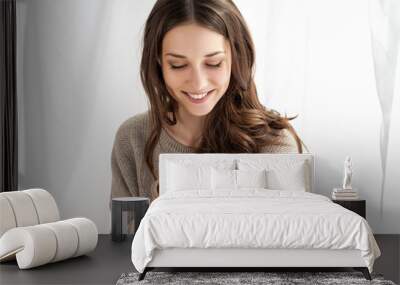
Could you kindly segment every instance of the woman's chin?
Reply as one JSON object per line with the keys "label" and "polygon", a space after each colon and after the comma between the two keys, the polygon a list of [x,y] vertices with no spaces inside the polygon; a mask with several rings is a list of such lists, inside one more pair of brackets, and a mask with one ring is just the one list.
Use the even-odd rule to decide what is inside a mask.
{"label": "woman's chin", "polygon": [[194,116],[201,117],[208,115],[212,110],[213,109],[208,109],[210,110],[202,111],[197,110],[195,111],[190,111],[190,114]]}
{"label": "woman's chin", "polygon": [[187,112],[188,113],[193,116],[201,117],[207,115],[212,111],[213,107],[214,106],[206,106],[198,107],[186,106],[185,108]]}

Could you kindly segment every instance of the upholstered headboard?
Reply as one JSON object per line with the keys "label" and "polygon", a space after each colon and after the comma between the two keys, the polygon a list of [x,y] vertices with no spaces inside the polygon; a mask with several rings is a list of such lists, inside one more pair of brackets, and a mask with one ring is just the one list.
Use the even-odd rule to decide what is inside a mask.
{"label": "upholstered headboard", "polygon": [[304,163],[305,169],[305,178],[308,184],[306,191],[314,192],[314,178],[315,174],[314,165],[314,158],[312,154],[274,154],[264,153],[250,154],[242,153],[236,154],[214,153],[165,153],[159,155],[159,183],[160,195],[166,192],[166,186],[168,182],[168,166],[169,162],[174,162],[188,167],[195,166],[211,166],[224,169],[240,169],[243,167],[249,169],[255,168],[260,166],[272,169],[276,167],[281,167],[281,169],[294,165]]}

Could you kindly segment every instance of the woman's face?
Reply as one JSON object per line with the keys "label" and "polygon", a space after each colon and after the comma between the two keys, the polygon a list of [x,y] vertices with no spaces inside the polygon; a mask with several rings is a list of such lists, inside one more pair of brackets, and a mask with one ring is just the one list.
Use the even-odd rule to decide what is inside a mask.
{"label": "woman's face", "polygon": [[194,116],[203,116],[208,114],[214,107],[228,88],[231,74],[231,52],[229,42],[221,35],[213,31],[195,24],[187,24],[178,26],[170,30],[165,36],[162,43],[162,68],[164,80],[168,91],[179,104],[180,111],[185,111]]}

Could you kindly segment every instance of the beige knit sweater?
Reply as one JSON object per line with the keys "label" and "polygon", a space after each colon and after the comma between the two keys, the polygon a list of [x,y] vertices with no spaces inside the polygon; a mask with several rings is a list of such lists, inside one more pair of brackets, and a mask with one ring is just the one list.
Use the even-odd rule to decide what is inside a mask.
{"label": "beige knit sweater", "polygon": [[[145,164],[144,147],[151,130],[150,127],[150,114],[148,111],[138,114],[126,120],[117,130],[111,155],[111,164],[112,176],[110,206],[111,204],[111,198],[131,196],[137,196],[150,197],[151,191],[155,191],[157,186],[157,180],[154,179],[149,169]],[[194,149],[178,142],[163,129],[161,129],[160,139],[154,150],[154,165],[156,173],[158,173],[158,158],[160,153],[193,153]],[[268,147],[262,152],[269,153],[297,153],[298,151],[294,137],[285,129],[285,137],[288,146],[274,146]]]}

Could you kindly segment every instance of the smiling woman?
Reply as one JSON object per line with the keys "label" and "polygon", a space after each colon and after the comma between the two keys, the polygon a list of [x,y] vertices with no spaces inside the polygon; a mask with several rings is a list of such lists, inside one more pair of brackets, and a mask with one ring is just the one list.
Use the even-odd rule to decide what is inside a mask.
{"label": "smiling woman", "polygon": [[150,104],[150,109],[127,120],[121,125],[116,135],[112,155],[112,197],[129,196],[145,196],[152,200],[158,197],[158,155],[164,152],[225,153],[302,152],[302,142],[289,122],[292,118],[283,117],[279,113],[264,106],[259,101],[253,78],[255,55],[253,42],[247,26],[240,12],[231,0],[158,0],[151,11],[145,24],[140,76]]}

